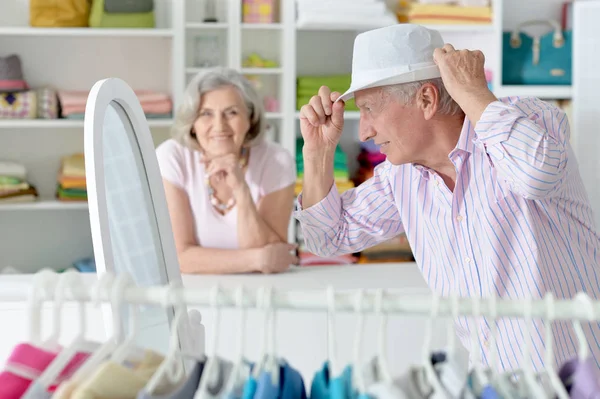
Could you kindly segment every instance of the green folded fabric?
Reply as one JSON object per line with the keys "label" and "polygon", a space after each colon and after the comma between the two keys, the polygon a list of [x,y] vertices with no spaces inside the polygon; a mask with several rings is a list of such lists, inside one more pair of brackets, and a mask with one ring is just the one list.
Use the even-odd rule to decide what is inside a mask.
{"label": "green folded fabric", "polygon": [[317,87],[317,89],[322,85],[332,86],[337,87],[344,87],[349,88],[351,81],[351,74],[340,74],[336,75],[325,75],[297,76],[297,88],[312,88]]}
{"label": "green folded fabric", "polygon": [[[302,106],[309,103],[312,96],[316,94],[316,90],[311,96],[302,96],[304,97],[297,96],[296,109],[300,110]],[[354,99],[348,99],[350,100],[346,101],[345,108],[346,111],[359,111],[359,110],[354,101]]]}
{"label": "green folded fabric", "polygon": [[[349,177],[349,172],[346,170],[334,170],[334,178],[341,179],[348,179]],[[297,175],[298,178],[303,178],[303,172],[298,172]]]}

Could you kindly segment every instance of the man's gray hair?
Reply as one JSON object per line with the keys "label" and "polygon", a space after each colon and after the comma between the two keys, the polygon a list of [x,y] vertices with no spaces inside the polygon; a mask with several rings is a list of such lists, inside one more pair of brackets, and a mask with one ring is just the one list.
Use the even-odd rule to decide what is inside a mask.
{"label": "man's gray hair", "polygon": [[186,147],[199,150],[198,142],[191,136],[192,127],[198,116],[201,97],[205,93],[228,86],[237,88],[245,102],[248,111],[250,122],[250,127],[245,138],[245,145],[250,146],[255,144],[263,138],[266,125],[266,118],[262,101],[258,93],[250,81],[237,71],[231,68],[217,67],[205,72],[198,73],[187,86],[181,104],[178,108],[171,131],[172,137]]}
{"label": "man's gray hair", "polygon": [[408,104],[413,102],[418,91],[425,83],[430,83],[436,86],[440,95],[440,99],[438,111],[440,114],[447,115],[460,115],[463,111],[446,90],[441,78],[436,78],[414,82],[392,85],[386,87],[386,91],[394,96],[405,104]]}

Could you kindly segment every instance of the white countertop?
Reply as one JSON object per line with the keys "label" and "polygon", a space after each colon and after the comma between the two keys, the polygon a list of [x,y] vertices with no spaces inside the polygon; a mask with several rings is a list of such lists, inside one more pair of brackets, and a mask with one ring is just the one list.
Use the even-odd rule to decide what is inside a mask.
{"label": "white countertop", "polygon": [[[238,287],[243,284],[247,289],[256,289],[262,286],[269,286],[282,290],[317,290],[324,289],[331,285],[337,290],[358,289],[358,288],[371,289],[379,288],[386,289],[404,289],[425,292],[429,290],[416,264],[412,262],[400,263],[367,264],[324,266],[311,266],[295,267],[284,273],[268,275],[260,274],[202,275],[183,274],[182,279],[185,287],[196,289],[209,289],[217,284],[221,287],[226,289]],[[31,281],[33,274],[0,275],[0,292],[17,292],[27,287]],[[92,285],[96,280],[96,274],[82,274],[86,284]]]}

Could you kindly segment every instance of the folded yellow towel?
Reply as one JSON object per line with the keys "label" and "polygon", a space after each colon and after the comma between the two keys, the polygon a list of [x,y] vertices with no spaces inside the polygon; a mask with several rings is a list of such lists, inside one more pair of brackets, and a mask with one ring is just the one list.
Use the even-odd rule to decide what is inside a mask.
{"label": "folded yellow towel", "polygon": [[415,3],[410,7],[408,14],[408,18],[411,23],[428,24],[480,24],[491,23],[493,14],[491,7],[466,7],[453,5],[423,4]]}

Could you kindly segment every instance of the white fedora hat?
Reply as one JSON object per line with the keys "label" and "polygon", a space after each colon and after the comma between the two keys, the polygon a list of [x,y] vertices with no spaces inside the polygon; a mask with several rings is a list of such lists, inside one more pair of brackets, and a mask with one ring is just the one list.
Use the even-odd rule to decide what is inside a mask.
{"label": "white fedora hat", "polygon": [[351,86],[339,99],[346,101],[354,96],[355,91],[370,88],[412,82],[440,77],[440,72],[433,59],[433,53],[435,49],[444,45],[441,35],[438,31],[414,24],[397,24],[361,33],[357,36],[354,43],[353,53]]}

